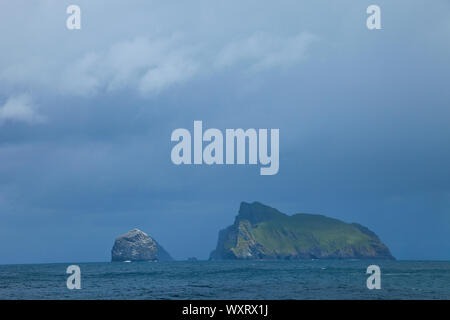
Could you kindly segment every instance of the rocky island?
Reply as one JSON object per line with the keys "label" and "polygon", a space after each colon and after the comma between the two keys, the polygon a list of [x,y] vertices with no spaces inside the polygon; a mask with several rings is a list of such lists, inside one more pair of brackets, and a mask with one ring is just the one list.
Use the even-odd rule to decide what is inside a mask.
{"label": "rocky island", "polygon": [[127,233],[118,237],[115,241],[111,254],[112,254],[112,262],[135,261],[170,261],[174,259],[153,239],[145,233],[138,229],[133,229]]}
{"label": "rocky island", "polygon": [[382,243],[378,236],[367,228],[357,223],[348,223],[321,215],[313,214],[295,214],[291,216],[282,213],[275,209],[257,202],[251,203],[241,202],[239,213],[235,219],[234,224],[219,232],[217,247],[210,255],[210,259],[214,260],[233,259],[394,259],[386,245]]}

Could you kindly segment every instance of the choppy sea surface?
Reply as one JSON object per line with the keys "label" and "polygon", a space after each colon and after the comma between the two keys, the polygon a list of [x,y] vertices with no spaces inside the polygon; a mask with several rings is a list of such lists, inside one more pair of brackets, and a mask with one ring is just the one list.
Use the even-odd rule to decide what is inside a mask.
{"label": "choppy sea surface", "polygon": [[[181,262],[94,263],[0,265],[0,299],[450,299],[450,262],[410,261],[378,261],[316,260],[314,261],[216,261]],[[366,285],[367,276],[366,269],[370,264],[377,264],[381,269],[381,290],[369,290]],[[78,265],[81,270],[81,290],[69,290],[66,285],[67,279],[66,268],[72,264]]]}

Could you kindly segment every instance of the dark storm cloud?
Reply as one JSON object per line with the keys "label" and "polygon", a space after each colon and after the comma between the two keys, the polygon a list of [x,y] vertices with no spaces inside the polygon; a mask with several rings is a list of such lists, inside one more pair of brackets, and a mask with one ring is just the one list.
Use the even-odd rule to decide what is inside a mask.
{"label": "dark storm cloud", "polygon": [[[289,1],[262,7],[258,1],[244,4],[199,2],[175,5],[158,2],[136,2],[140,7],[108,1],[79,1],[83,14],[82,30],[71,32],[65,29],[65,3],[48,1],[8,2],[1,11],[2,49],[0,53],[0,242],[14,245],[0,246],[0,263],[46,261],[107,260],[114,236],[138,226],[159,240],[175,257],[197,256],[205,258],[215,245],[218,230],[231,223],[241,201],[261,201],[288,213],[311,212],[365,224],[378,233],[398,258],[449,258],[450,205],[449,97],[447,87],[450,75],[448,37],[450,33],[449,4],[440,0],[431,9],[421,1],[380,2],[383,12],[383,30],[371,32],[365,28],[365,7],[373,3]],[[206,128],[280,128],[280,172],[275,176],[261,177],[257,166],[174,166],[170,160],[170,133],[178,127],[192,130],[193,120],[202,120]]]}

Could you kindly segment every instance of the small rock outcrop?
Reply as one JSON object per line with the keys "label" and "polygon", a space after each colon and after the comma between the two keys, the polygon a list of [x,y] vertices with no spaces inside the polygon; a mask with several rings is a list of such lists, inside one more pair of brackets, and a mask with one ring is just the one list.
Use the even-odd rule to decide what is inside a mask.
{"label": "small rock outcrop", "polygon": [[112,256],[111,261],[115,262],[132,261],[169,261],[174,259],[153,239],[145,233],[138,229],[133,229],[127,233],[118,237],[115,241],[111,254]]}

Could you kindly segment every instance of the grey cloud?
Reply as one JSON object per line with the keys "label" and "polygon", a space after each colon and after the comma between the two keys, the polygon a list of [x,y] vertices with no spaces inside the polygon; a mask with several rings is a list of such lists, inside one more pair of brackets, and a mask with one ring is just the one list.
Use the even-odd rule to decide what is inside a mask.
{"label": "grey cloud", "polygon": [[217,50],[212,46],[206,43],[192,44],[185,44],[182,36],[171,36],[154,38],[144,37],[136,37],[131,40],[117,42],[105,50],[90,51],[77,58],[69,59],[60,56],[59,61],[49,63],[38,58],[14,64],[4,69],[0,74],[0,80],[10,86],[20,85],[29,88],[40,88],[50,92],[54,91],[63,95],[88,96],[97,94],[130,89],[144,96],[157,94],[173,85],[185,82],[201,73],[210,74],[232,65],[245,63],[253,72],[269,68],[288,66],[301,62],[306,56],[307,49],[317,37],[307,32],[303,32],[296,35],[283,37],[275,34],[253,34],[239,41],[226,44]]}
{"label": "grey cloud", "polygon": [[197,65],[192,56],[193,49],[178,46],[175,38],[150,39],[142,37],[137,37],[130,41],[125,41],[114,44],[105,52],[88,53],[74,63],[67,66],[63,76],[62,91],[71,94],[89,95],[97,93],[101,90],[108,92],[125,89],[137,88],[139,93],[144,95],[157,93],[174,84],[185,81],[196,73]]}
{"label": "grey cloud", "polygon": [[20,94],[22,95],[11,96],[0,108],[0,125],[6,122],[21,122],[29,124],[36,124],[45,122],[46,120],[45,116],[40,115],[29,94]]}
{"label": "grey cloud", "polygon": [[[315,1],[281,1],[261,5],[261,1],[229,2],[194,1],[174,3],[155,1],[77,1],[82,9],[82,31],[65,30],[65,9],[72,1],[7,1],[0,12],[2,47],[0,54],[0,107],[6,106],[8,120],[2,120],[0,139],[0,244],[0,263],[109,259],[109,241],[130,227],[139,226],[153,235],[176,257],[196,256],[206,258],[217,240],[217,231],[232,222],[240,201],[260,200],[285,212],[313,212],[362,223],[377,232],[399,258],[449,258],[449,165],[449,54],[448,1],[438,1],[431,7],[424,1],[381,1],[383,31],[370,33],[365,26],[365,10],[371,1],[326,1],[327,10]],[[280,128],[280,172],[275,176],[263,179],[255,166],[174,166],[170,160],[170,133],[177,128],[190,128],[195,120],[203,120],[206,128]],[[24,103],[16,103],[23,92],[30,93]],[[49,117],[45,125],[36,125],[41,115]],[[16,113],[18,104],[27,112]]]}
{"label": "grey cloud", "polygon": [[292,65],[301,61],[306,57],[307,50],[313,41],[319,38],[307,32],[303,32],[293,36],[284,38],[274,35],[257,33],[245,39],[228,44],[220,53],[215,64],[219,67],[227,67],[240,62],[246,62],[251,70],[256,71],[267,68],[280,67]]}

